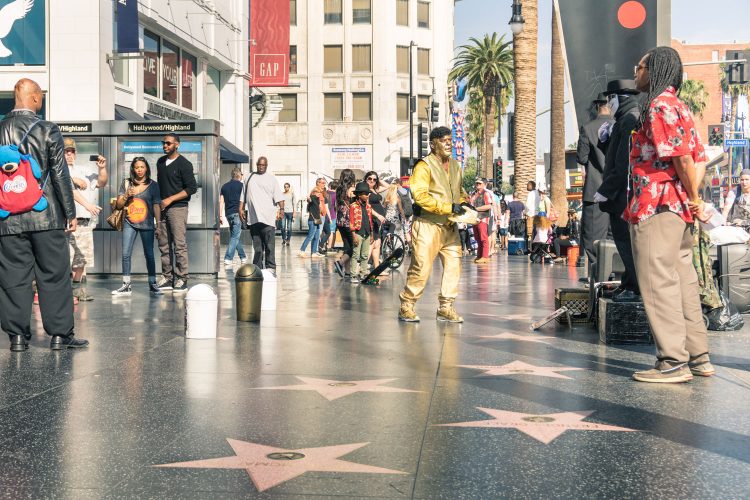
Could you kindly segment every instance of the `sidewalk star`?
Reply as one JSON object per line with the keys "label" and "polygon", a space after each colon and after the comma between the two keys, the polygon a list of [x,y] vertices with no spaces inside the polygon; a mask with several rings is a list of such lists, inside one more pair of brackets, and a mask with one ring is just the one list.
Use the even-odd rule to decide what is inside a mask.
{"label": "sidewalk star", "polygon": [[479,336],[479,338],[488,339],[514,340],[530,342],[546,343],[543,339],[553,339],[556,337],[550,336],[538,336],[520,335],[509,332],[505,332],[497,335],[487,335]]}
{"label": "sidewalk star", "polygon": [[480,370],[485,372],[476,376],[479,377],[498,376],[507,375],[532,375],[546,377],[566,379],[571,379],[573,378],[556,372],[567,371],[583,370],[583,368],[570,367],[536,366],[517,360],[510,363],[499,366],[473,365],[458,365],[459,367]]}
{"label": "sidewalk star", "polygon": [[381,393],[390,392],[424,392],[420,391],[390,387],[384,387],[380,385],[397,380],[397,378],[370,380],[363,380],[345,381],[296,376],[294,376],[305,384],[273,387],[260,387],[254,389],[265,390],[296,390],[315,391],[330,401],[359,392],[377,392]]}

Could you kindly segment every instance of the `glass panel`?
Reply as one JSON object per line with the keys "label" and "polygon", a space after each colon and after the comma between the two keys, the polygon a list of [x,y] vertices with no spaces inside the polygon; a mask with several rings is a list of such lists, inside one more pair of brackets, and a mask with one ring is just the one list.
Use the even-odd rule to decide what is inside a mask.
{"label": "glass panel", "polygon": [[221,78],[220,71],[209,66],[206,72],[206,87],[204,105],[204,116],[209,119],[214,119],[220,122],[220,100]]}
{"label": "glass panel", "polygon": [[297,46],[295,45],[290,45],[290,74],[297,74]]}
{"label": "glass panel", "polygon": [[397,121],[408,121],[409,119],[408,109],[409,105],[409,94],[397,94]]}
{"label": "glass panel", "polygon": [[430,102],[430,96],[420,95],[418,97],[417,110],[418,120],[422,121],[428,121],[428,109]]}
{"label": "glass panel", "polygon": [[396,0],[396,24],[400,26],[409,26],[408,17],[408,0]]}
{"label": "glass panel", "polygon": [[192,110],[196,110],[197,106],[196,78],[197,70],[197,58],[183,51],[182,72],[182,106]]}
{"label": "glass panel", "polygon": [[342,45],[328,45],[324,47],[324,73],[343,73],[342,62]]}
{"label": "glass panel", "polygon": [[352,93],[353,103],[353,121],[372,121],[372,99],[370,93]]}
{"label": "glass panel", "polygon": [[417,19],[419,28],[430,28],[429,17],[429,3],[425,2],[417,2]]}
{"label": "glass panel", "polygon": [[342,24],[342,0],[324,0],[324,24]]}
{"label": "glass panel", "polygon": [[297,0],[290,0],[290,25],[295,26],[297,25]]}
{"label": "glass panel", "polygon": [[177,46],[165,40],[163,41],[161,57],[162,76],[161,80],[162,84],[162,99],[171,103],[177,104],[178,100],[179,70],[180,65],[179,50]]}
{"label": "glass panel", "polygon": [[297,94],[283,94],[279,96],[282,98],[283,107],[278,116],[278,122],[297,122]]}
{"label": "glass panel", "polygon": [[352,45],[352,72],[371,72],[371,45]]}
{"label": "glass panel", "polygon": [[353,24],[371,24],[371,0],[352,0],[353,12]]}
{"label": "glass panel", "polygon": [[343,95],[339,93],[328,93],[324,95],[324,121],[343,121]]}
{"label": "glass panel", "polygon": [[430,49],[417,48],[417,71],[419,75],[429,75],[430,64],[429,63],[429,59]]}
{"label": "glass panel", "polygon": [[409,47],[403,46],[396,46],[397,56],[397,61],[396,59],[397,67],[397,73],[409,74]]}
{"label": "glass panel", "polygon": [[158,97],[158,72],[159,50],[159,38],[148,31],[144,31],[144,86],[143,90],[145,94]]}

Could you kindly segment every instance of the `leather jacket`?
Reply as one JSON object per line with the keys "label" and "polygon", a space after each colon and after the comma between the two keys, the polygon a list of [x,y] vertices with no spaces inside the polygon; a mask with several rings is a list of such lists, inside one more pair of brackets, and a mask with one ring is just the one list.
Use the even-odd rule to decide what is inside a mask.
{"label": "leather jacket", "polygon": [[45,183],[44,190],[49,206],[41,212],[30,211],[22,214],[12,215],[0,222],[0,236],[4,235],[60,229],[65,229],[66,222],[75,218],[75,208],[70,173],[63,156],[63,137],[57,125],[51,122],[41,120],[31,131],[23,144],[19,144],[24,135],[39,118],[30,110],[15,110],[8,113],[0,123],[0,144],[6,145],[17,144],[22,153],[30,153],[39,163],[42,174],[40,184]]}

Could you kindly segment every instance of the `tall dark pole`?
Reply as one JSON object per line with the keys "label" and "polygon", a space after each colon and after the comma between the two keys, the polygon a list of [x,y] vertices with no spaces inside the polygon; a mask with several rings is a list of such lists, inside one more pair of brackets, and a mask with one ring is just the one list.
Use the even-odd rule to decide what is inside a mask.
{"label": "tall dark pole", "polygon": [[412,74],[413,70],[412,55],[415,44],[412,40],[409,45],[409,55],[408,59],[409,65],[409,100],[408,104],[409,126],[409,173],[413,167],[413,154],[414,150],[413,131],[413,114],[415,106],[413,100],[414,100],[413,91],[413,78]]}

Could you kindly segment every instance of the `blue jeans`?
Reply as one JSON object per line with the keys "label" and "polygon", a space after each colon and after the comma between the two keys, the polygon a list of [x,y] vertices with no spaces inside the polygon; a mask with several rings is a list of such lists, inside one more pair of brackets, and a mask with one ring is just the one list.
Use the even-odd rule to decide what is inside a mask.
{"label": "blue jeans", "polygon": [[301,252],[305,252],[308,243],[312,242],[311,251],[313,254],[318,252],[318,246],[320,234],[320,224],[315,224],[313,220],[309,219],[308,222],[308,233],[300,249]]}
{"label": "blue jeans", "polygon": [[236,250],[241,260],[243,260],[247,258],[244,250],[240,241],[242,229],[242,225],[238,212],[227,216],[231,236],[224,259],[226,261],[232,261]]}
{"label": "blue jeans", "polygon": [[125,219],[123,225],[122,256],[122,268],[123,276],[130,276],[131,272],[131,260],[132,252],[136,237],[140,235],[147,267],[149,283],[156,283],[156,277],[154,251],[154,229],[138,229],[134,227]]}
{"label": "blue jeans", "polygon": [[291,237],[293,221],[293,212],[284,212],[284,218],[282,222],[282,228],[281,233],[283,241],[289,241]]}

